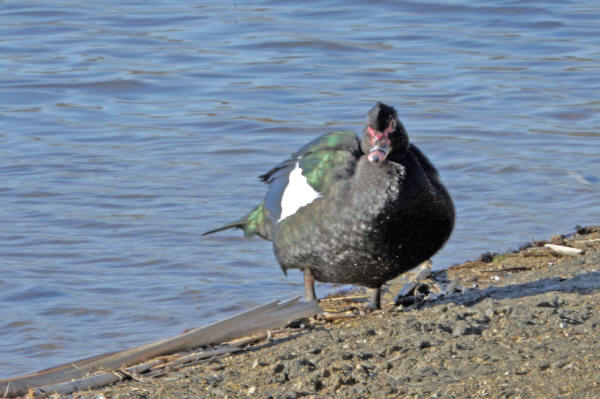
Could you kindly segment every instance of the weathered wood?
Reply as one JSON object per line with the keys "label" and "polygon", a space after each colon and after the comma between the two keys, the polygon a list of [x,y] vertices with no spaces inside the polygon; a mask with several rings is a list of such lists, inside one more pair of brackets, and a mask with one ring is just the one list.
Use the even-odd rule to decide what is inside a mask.
{"label": "weathered wood", "polygon": [[108,385],[123,380],[127,377],[119,372],[114,372],[110,373],[106,372],[88,377],[39,388],[31,389],[27,397],[30,398],[43,398],[55,393],[61,394],[62,395],[71,393],[76,391],[87,390]]}
{"label": "weathered wood", "polygon": [[23,376],[4,379],[0,379],[0,392],[7,398],[23,395],[31,389],[57,384],[87,376],[93,373],[101,371],[108,372],[125,368],[131,365],[143,362],[147,360],[200,346],[225,342],[266,330],[279,327],[292,320],[317,314],[322,312],[316,302],[299,302],[299,298],[294,298],[284,302],[273,301],[203,327],[194,329],[177,336],[131,349],[93,357]]}
{"label": "weathered wood", "polygon": [[105,386],[125,379],[129,377],[136,378],[137,374],[146,371],[155,366],[160,366],[160,369],[154,371],[145,376],[150,377],[154,377],[159,376],[198,360],[210,358],[216,356],[240,351],[243,344],[239,345],[192,353],[184,355],[168,362],[164,360],[155,360],[122,370],[110,372],[105,372],[86,377],[57,384],[40,387],[35,389],[31,389],[27,396],[29,398],[43,398],[55,393],[63,395],[77,391],[93,389]]}

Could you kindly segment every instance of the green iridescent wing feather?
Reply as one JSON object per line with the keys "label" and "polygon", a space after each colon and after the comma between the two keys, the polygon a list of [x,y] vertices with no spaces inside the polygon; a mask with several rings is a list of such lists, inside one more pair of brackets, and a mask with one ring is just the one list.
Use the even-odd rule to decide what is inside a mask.
{"label": "green iridescent wing feather", "polygon": [[269,212],[263,203],[258,204],[245,218],[247,222],[244,227],[244,232],[246,237],[256,234],[266,239],[271,239],[272,224],[269,216]]}
{"label": "green iridescent wing feather", "polygon": [[327,193],[335,181],[350,168],[354,166],[354,162],[360,155],[360,144],[355,133],[350,131],[337,131],[319,137],[300,149],[293,157],[300,158],[300,167],[310,186],[323,195]]}
{"label": "green iridescent wing feather", "polygon": [[331,187],[340,177],[351,173],[356,161],[360,156],[360,142],[353,131],[336,131],[316,138],[301,148],[291,158],[274,167],[259,178],[270,186],[264,201],[258,205],[244,217],[203,234],[210,234],[231,228],[238,228],[243,229],[246,236],[257,235],[271,241],[273,228],[279,217],[281,211],[280,204],[287,180],[285,176],[293,169],[298,161],[303,174],[306,178],[309,185],[322,195],[326,195]]}

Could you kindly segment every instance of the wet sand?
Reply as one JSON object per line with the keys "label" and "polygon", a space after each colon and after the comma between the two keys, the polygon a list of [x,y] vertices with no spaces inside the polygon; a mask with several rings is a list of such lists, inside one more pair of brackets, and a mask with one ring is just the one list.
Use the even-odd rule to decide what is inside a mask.
{"label": "wet sand", "polygon": [[[404,300],[402,305],[394,306],[392,292],[399,290],[399,283],[391,284],[384,298],[384,311],[338,322],[309,321],[246,348],[244,352],[213,359],[168,373],[160,377],[132,379],[101,389],[73,394],[77,398],[195,398],[204,397],[227,398],[330,398],[470,398],[600,398],[600,359],[598,355],[600,319],[600,227],[579,228],[576,234],[552,237],[551,242],[585,250],[584,254],[573,256],[557,255],[539,242],[515,252],[503,254],[483,254],[480,260],[463,264],[432,275],[437,282],[456,280],[463,291],[436,298],[426,297],[427,289],[417,298]],[[322,306],[327,307],[330,301],[323,301]]]}

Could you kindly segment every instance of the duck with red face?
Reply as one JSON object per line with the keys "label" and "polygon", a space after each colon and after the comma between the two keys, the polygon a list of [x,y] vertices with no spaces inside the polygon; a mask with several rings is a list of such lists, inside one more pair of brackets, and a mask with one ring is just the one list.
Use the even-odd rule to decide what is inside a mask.
{"label": "duck with red face", "polygon": [[380,308],[381,288],[383,284],[431,257],[441,248],[450,236],[455,220],[454,206],[433,165],[417,147],[409,142],[408,136],[393,107],[379,102],[367,113],[367,122],[360,140],[352,131],[338,131],[319,136],[301,148],[289,158],[259,177],[270,186],[264,200],[243,218],[205,233],[209,234],[231,228],[242,228],[247,236],[255,234],[272,241],[275,255],[284,273],[289,269],[300,269],[304,271],[306,298],[315,301],[314,281],[364,285],[373,292],[367,309],[371,310]]}

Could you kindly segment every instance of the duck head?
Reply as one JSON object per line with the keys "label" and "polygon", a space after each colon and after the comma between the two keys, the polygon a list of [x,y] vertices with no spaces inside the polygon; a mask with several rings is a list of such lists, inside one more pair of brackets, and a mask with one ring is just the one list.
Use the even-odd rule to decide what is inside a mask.
{"label": "duck head", "polygon": [[367,155],[367,159],[373,163],[380,163],[386,160],[392,152],[404,152],[408,147],[408,137],[402,124],[399,120],[396,110],[392,107],[378,101],[369,111],[367,115],[367,124],[362,132],[361,147],[362,151]]}

